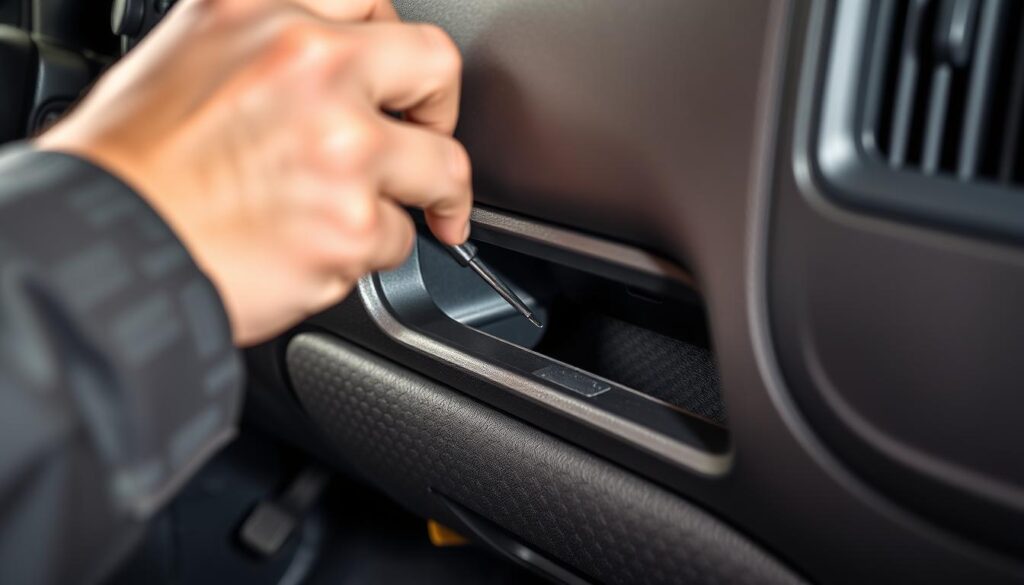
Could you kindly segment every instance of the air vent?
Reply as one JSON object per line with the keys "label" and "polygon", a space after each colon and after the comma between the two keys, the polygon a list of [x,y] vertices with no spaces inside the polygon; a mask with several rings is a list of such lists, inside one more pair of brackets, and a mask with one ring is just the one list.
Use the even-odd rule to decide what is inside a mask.
{"label": "air vent", "polygon": [[1024,23],[1024,3],[1017,0],[900,0],[875,3],[873,54],[868,92],[864,123],[867,137],[886,164],[893,168],[966,181],[980,181],[1024,187]]}

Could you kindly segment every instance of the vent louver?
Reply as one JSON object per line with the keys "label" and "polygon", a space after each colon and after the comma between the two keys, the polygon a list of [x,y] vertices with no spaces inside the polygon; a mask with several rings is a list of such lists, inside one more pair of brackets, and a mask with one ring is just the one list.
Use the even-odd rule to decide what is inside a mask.
{"label": "vent louver", "polygon": [[1019,0],[885,0],[877,4],[871,87],[876,88],[865,111],[866,134],[880,156],[893,168],[953,178],[962,181],[986,181],[1021,187],[1024,181],[1024,3]]}

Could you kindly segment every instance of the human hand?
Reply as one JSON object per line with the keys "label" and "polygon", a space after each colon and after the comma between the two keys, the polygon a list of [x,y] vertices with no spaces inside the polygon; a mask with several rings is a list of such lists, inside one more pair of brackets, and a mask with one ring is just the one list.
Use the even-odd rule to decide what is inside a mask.
{"label": "human hand", "polygon": [[[387,0],[182,0],[148,37],[99,81],[96,87],[68,117],[36,140],[38,148],[72,153],[97,163],[133,186],[168,222],[221,293],[237,345],[247,345],[267,339],[309,315],[340,301],[366,272],[398,266],[409,254],[416,234],[403,205],[423,207],[429,227],[441,241],[452,245],[465,241],[472,200],[469,157],[452,135],[458,114],[461,62],[457,48],[442,30],[430,25],[400,23]],[[387,112],[404,112],[404,121],[393,118]]]}

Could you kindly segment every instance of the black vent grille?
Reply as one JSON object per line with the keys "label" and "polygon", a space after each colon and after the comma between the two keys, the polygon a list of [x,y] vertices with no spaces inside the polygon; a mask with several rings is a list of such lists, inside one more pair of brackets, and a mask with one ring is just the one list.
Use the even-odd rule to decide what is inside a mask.
{"label": "black vent grille", "polygon": [[887,163],[895,168],[969,181],[985,181],[1021,187],[1024,183],[1024,3],[1019,0],[884,0],[877,4],[871,72],[865,118],[868,139]]}

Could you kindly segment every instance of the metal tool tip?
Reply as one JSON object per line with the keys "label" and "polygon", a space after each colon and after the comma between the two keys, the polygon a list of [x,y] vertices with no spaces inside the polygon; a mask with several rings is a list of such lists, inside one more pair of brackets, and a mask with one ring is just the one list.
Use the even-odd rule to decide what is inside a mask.
{"label": "metal tool tip", "polygon": [[539,328],[543,328],[543,325],[534,315],[530,314],[531,315],[526,315],[526,318],[533,324],[537,327]]}

